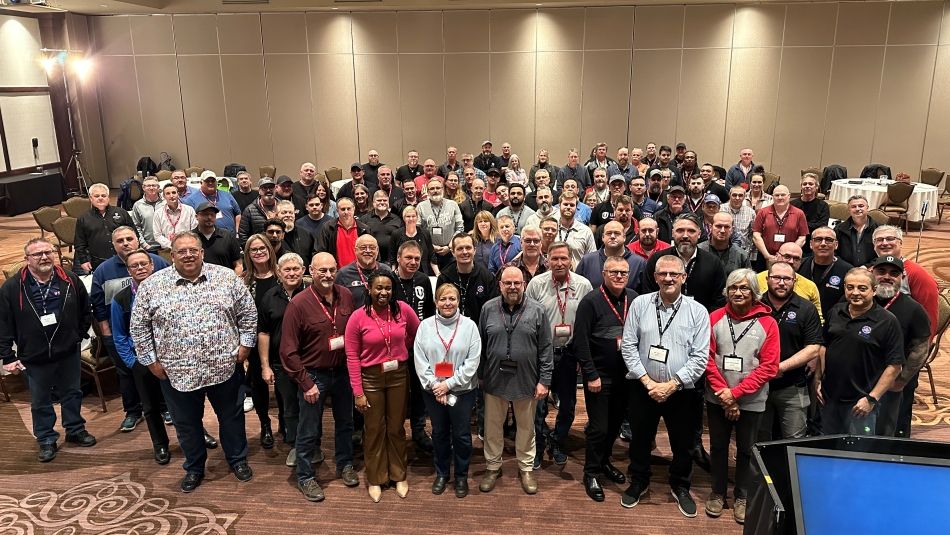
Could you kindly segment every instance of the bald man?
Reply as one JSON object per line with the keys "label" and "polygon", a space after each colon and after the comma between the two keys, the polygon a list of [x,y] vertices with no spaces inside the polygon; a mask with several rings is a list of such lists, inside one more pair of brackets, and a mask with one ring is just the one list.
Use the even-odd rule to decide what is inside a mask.
{"label": "bald man", "polygon": [[800,209],[790,205],[790,192],[786,186],[779,185],[772,192],[773,204],[758,211],[752,225],[753,239],[755,246],[759,253],[757,260],[758,270],[763,270],[775,261],[779,248],[786,243],[796,243],[799,248],[803,247],[809,232],[807,218],[804,212]]}
{"label": "bald man", "polygon": [[[820,294],[816,284],[810,279],[801,275],[798,273],[802,264],[803,252],[802,248],[796,243],[787,243],[782,245],[774,256],[775,260],[768,265],[771,265],[777,262],[784,262],[789,264],[796,270],[795,281],[793,290],[796,294],[812,303],[816,308],[820,319],[824,322],[822,311]],[[767,280],[768,270],[757,273],[757,278],[760,288],[767,288]]]}
{"label": "bald man", "polygon": [[376,271],[392,272],[390,268],[385,264],[378,262],[379,248],[376,238],[369,234],[364,234],[357,238],[355,248],[356,260],[342,267],[336,275],[335,283],[350,289],[355,307],[362,307],[367,289],[367,283],[371,274]]}

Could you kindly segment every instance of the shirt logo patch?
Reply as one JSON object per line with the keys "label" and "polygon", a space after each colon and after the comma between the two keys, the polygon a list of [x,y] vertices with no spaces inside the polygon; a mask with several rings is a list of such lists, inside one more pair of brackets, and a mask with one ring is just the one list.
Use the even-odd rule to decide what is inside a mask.
{"label": "shirt logo patch", "polygon": [[484,286],[480,285],[476,287],[476,294],[480,294],[484,293]]}
{"label": "shirt logo patch", "polygon": [[416,286],[414,290],[415,296],[418,299],[423,299],[424,297],[424,288],[420,286]]}
{"label": "shirt logo patch", "polygon": [[359,280],[355,280],[350,283],[350,286],[354,287],[359,286],[363,283]]}
{"label": "shirt logo patch", "polygon": [[867,325],[864,326],[860,328],[859,334],[865,338],[869,338],[872,331],[871,327]]}
{"label": "shirt logo patch", "polygon": [[794,311],[790,311],[787,316],[787,319],[790,320],[795,320],[797,317],[797,313]]}
{"label": "shirt logo patch", "polygon": [[841,277],[836,275],[832,275],[829,279],[828,281],[828,285],[833,287],[837,287],[841,282]]}

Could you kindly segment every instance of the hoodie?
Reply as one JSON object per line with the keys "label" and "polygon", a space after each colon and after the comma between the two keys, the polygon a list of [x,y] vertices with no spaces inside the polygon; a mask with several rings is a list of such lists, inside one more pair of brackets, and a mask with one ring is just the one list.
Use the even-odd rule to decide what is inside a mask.
{"label": "hoodie", "polygon": [[[729,387],[741,410],[763,413],[768,395],[768,382],[777,375],[780,358],[780,336],[777,324],[771,314],[771,308],[757,301],[746,314],[739,316],[729,304],[712,312],[710,316],[711,329],[710,356],[707,365],[707,383],[705,397],[708,403],[720,404],[715,392]],[[724,356],[735,355],[742,359],[742,371],[725,371],[724,366]],[[739,340],[733,344],[733,333]],[[730,319],[733,327],[730,332]]]}

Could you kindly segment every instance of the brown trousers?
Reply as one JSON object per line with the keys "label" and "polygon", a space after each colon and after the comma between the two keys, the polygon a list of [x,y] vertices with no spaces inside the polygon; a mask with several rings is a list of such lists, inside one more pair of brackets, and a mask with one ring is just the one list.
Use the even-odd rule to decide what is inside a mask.
{"label": "brown trousers", "polygon": [[399,482],[406,480],[407,468],[406,439],[404,424],[407,412],[408,390],[408,367],[406,362],[401,362],[396,370],[384,373],[380,364],[362,369],[363,390],[370,407],[364,414],[364,454],[368,485],[384,485],[391,481]]}

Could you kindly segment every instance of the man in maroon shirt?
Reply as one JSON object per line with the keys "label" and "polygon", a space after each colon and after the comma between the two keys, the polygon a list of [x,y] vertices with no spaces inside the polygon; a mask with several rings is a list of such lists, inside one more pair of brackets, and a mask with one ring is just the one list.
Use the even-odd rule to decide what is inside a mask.
{"label": "man in maroon shirt", "polygon": [[319,253],[312,258],[310,272],[314,281],[307,291],[300,292],[288,303],[283,320],[280,356],[284,370],[300,388],[299,403],[300,410],[296,440],[297,462],[296,466],[297,486],[307,500],[318,502],[324,500],[324,492],[316,480],[312,460],[314,451],[320,449],[322,436],[322,422],[325,399],[329,396],[332,400],[335,441],[335,458],[337,474],[348,487],[358,486],[359,480],[353,465],[353,408],[354,400],[347,372],[343,338],[346,324],[354,309],[351,293],[334,282],[336,274],[336,259],[328,253]]}
{"label": "man in maroon shirt", "polygon": [[802,210],[790,205],[790,195],[789,190],[786,186],[778,185],[772,193],[773,204],[758,210],[752,225],[754,243],[759,252],[757,261],[760,265],[759,272],[775,262],[778,250],[785,243],[796,243],[799,247],[803,246],[809,232],[806,215]]}

